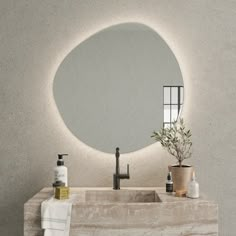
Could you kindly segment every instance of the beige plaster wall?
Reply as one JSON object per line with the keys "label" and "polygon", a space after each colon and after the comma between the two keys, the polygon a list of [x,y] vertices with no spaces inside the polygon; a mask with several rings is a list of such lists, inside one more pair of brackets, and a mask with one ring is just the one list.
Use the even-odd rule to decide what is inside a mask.
{"label": "beige plaster wall", "polygon": [[[233,236],[236,217],[236,208],[235,199],[236,191],[235,176],[236,126],[234,122],[236,115],[236,15],[236,1],[184,0],[173,1],[159,0],[90,0],[43,0],[39,1],[15,0],[0,0],[0,6],[0,235],[22,235],[23,227],[23,204],[38,191],[52,182],[52,169],[55,163],[57,152],[68,152],[69,181],[72,186],[111,186],[114,167],[114,156],[93,150],[77,140],[67,129],[58,114],[52,95],[52,84],[56,69],[67,53],[79,43],[95,32],[110,25],[125,22],[140,22],[148,25],[159,32],[173,50],[180,64],[184,78],[185,88],[185,98],[184,117],[193,131],[194,153],[191,163],[195,165],[202,191],[220,203],[220,236]],[[163,186],[166,173],[166,166],[175,160],[166,157],[158,144],[128,155],[122,155],[122,166],[130,162],[132,180],[122,182],[122,186]]]}

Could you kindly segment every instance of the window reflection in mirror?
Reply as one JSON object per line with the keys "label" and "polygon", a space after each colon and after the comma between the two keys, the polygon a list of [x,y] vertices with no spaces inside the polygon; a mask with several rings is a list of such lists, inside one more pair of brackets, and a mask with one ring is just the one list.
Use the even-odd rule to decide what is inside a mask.
{"label": "window reflection in mirror", "polygon": [[181,112],[183,104],[183,98],[184,94],[183,86],[164,86],[163,89],[163,98],[164,104],[163,102],[164,110],[164,119],[163,126],[164,128],[168,127],[171,127],[172,123],[178,119],[178,117]]}

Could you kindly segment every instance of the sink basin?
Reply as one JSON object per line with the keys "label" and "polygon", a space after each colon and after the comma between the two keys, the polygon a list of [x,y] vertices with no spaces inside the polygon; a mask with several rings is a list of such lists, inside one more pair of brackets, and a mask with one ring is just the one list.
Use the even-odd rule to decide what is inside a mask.
{"label": "sink basin", "polygon": [[108,202],[113,203],[111,202],[130,203],[140,203],[157,202],[161,202],[161,201],[156,192],[157,191],[151,190],[129,190],[124,189],[122,190],[87,190],[85,194],[85,202]]}

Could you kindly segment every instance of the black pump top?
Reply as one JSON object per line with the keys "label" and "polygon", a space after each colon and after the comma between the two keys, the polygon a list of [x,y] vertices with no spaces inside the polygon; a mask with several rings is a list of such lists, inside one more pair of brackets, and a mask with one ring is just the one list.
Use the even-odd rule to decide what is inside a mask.
{"label": "black pump top", "polygon": [[64,164],[63,156],[68,156],[68,154],[58,154],[58,157],[57,166],[63,166]]}
{"label": "black pump top", "polygon": [[172,179],[171,172],[169,172],[167,178],[168,181],[171,181]]}

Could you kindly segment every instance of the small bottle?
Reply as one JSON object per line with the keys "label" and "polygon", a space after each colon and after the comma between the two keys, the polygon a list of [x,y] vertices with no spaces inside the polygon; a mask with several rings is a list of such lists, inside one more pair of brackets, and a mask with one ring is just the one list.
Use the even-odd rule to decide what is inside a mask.
{"label": "small bottle", "polygon": [[192,178],[191,182],[189,182],[187,190],[187,197],[192,198],[199,198],[199,185],[197,181],[196,182],[195,173],[193,170],[192,177]]}
{"label": "small bottle", "polygon": [[54,175],[55,179],[54,182],[60,181],[64,183],[65,183],[66,188],[68,186],[67,171],[67,167],[64,166],[64,163],[63,156],[67,156],[69,154],[58,154],[57,166],[54,169]]}
{"label": "small bottle", "polygon": [[168,193],[172,193],[173,191],[173,184],[171,172],[168,172],[166,184],[166,192]]}

